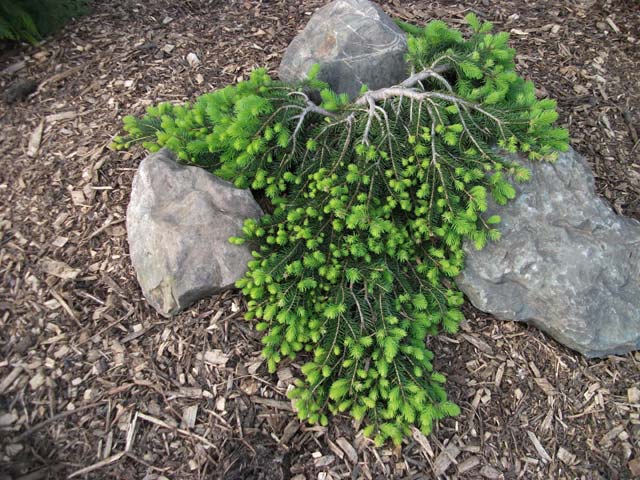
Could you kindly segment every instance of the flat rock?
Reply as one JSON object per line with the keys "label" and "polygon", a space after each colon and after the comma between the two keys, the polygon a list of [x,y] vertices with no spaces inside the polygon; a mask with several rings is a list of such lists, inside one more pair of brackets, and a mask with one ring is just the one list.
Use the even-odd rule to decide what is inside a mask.
{"label": "flat rock", "polygon": [[367,84],[370,90],[398,84],[408,76],[408,69],[404,57],[407,52],[407,42],[403,32],[379,6],[367,0],[336,0],[321,8],[313,14],[304,30],[294,38],[284,54],[278,74],[282,80],[291,82],[303,80],[314,63],[320,64],[319,78],[329,84],[333,90],[339,93],[347,93],[352,99],[357,96],[363,83]]}
{"label": "flat rock", "polygon": [[598,357],[629,352],[640,348],[640,222],[617,215],[595,192],[593,175],[585,159],[574,151],[561,154],[555,164],[525,162],[532,171],[532,181],[517,187],[517,198],[506,206],[491,205],[486,215],[498,214],[503,218],[500,227],[502,239],[478,251],[470,243],[464,246],[467,255],[465,269],[455,281],[476,308],[500,318],[529,323],[541,329],[561,343],[589,357]]}
{"label": "flat rock", "polygon": [[232,286],[246,271],[248,261],[252,258],[249,245],[236,246],[228,242],[229,237],[241,235],[243,221],[248,217],[258,218],[262,213],[249,190],[241,190],[198,167],[179,165],[169,150],[164,149],[142,160],[134,178],[130,202],[127,211],[127,228],[131,259],[145,298],[162,315],[171,316],[204,297]]}

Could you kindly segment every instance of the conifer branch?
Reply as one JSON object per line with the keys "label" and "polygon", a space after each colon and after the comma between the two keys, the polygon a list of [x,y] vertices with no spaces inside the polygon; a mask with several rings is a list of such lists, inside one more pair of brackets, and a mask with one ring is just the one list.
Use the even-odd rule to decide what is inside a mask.
{"label": "conifer branch", "polygon": [[318,106],[309,99],[305,93],[301,92],[293,92],[291,93],[304,96],[306,100],[306,106],[302,109],[301,113],[291,118],[294,120],[298,120],[295,128],[292,135],[293,141],[292,150],[295,150],[297,139],[298,134],[303,124],[306,117],[309,113],[316,113],[328,117],[336,118],[336,114]]}
{"label": "conifer branch", "polygon": [[[531,160],[552,159],[556,150],[566,148],[567,133],[552,126],[557,117],[554,101],[536,99],[533,85],[518,77],[505,34],[488,35],[490,27],[469,16],[469,22],[476,33],[466,41],[460,33],[437,21],[428,24],[420,35],[409,37],[409,58],[413,73],[399,85],[366,92],[352,102],[315,81],[314,73],[302,87],[271,80],[262,69],[253,72],[249,80],[202,96],[194,105],[176,106],[165,103],[149,108],[144,118],[125,117],[126,137],[117,137],[113,144],[121,149],[139,141],[153,151],[165,146],[177,152],[180,160],[209,168],[238,187],[263,191],[272,201],[275,212],[245,223],[242,237],[258,246],[245,276],[236,284],[248,298],[247,319],[257,319],[256,330],[265,331],[263,352],[272,373],[282,361],[306,350],[312,356],[301,368],[303,377],[290,394],[302,419],[327,425],[327,413],[346,412],[365,424],[365,433],[381,445],[389,438],[398,445],[414,424],[427,434],[436,420],[460,412],[445,396],[443,376],[433,370],[433,353],[426,348],[425,338],[443,331],[454,333],[463,317],[460,308],[463,298],[449,279],[463,270],[463,240],[471,240],[479,248],[498,237],[499,216],[483,217],[489,194],[500,205],[516,196],[508,175],[526,181],[529,171],[490,152],[493,144],[512,152],[524,151]],[[316,106],[301,89],[319,87],[322,103]]]}
{"label": "conifer branch", "polygon": [[435,78],[439,81],[450,91],[452,91],[452,87],[449,83],[441,74],[451,69],[450,65],[439,65],[439,66],[426,69],[412,75],[400,83],[400,87],[407,88],[411,88],[429,78]]}

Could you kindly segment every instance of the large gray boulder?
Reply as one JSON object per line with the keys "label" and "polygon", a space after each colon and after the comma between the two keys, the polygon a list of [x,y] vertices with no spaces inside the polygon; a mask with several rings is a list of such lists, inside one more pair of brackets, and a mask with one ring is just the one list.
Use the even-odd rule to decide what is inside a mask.
{"label": "large gray boulder", "polygon": [[406,78],[409,72],[404,57],[407,52],[407,42],[403,32],[379,6],[366,0],[335,0],[316,11],[302,32],[296,36],[286,50],[279,69],[279,77],[285,81],[299,81],[305,78],[312,65],[316,63],[321,64],[319,78],[329,84],[337,93],[347,93],[352,99],[357,96],[363,83],[367,84],[371,90],[397,84]]}
{"label": "large gray boulder", "polygon": [[179,165],[170,151],[164,149],[142,160],[135,176],[126,220],[131,260],[144,295],[151,305],[162,315],[170,317],[203,297],[229,287],[245,273],[248,261],[252,258],[249,246],[229,244],[228,239],[241,234],[243,222],[246,218],[259,216],[263,213],[248,190],[241,190],[197,167]]}
{"label": "large gray boulder", "polygon": [[502,239],[478,251],[470,244],[464,245],[467,256],[464,271],[455,281],[476,308],[501,318],[529,323],[543,330],[561,343],[590,357],[620,354],[640,348],[640,222],[616,215],[595,192],[593,175],[585,159],[574,151],[562,154],[556,163],[526,163],[532,171],[532,181],[517,187],[518,197],[503,208],[492,205],[486,215],[499,214],[502,218]]}

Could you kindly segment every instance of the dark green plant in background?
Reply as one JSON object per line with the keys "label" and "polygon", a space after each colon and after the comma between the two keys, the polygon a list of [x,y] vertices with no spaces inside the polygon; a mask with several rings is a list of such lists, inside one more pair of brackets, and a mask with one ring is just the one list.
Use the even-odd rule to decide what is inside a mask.
{"label": "dark green plant in background", "polygon": [[[125,117],[126,137],[115,138],[116,149],[140,142],[153,152],[164,146],[176,152],[182,161],[204,167],[240,187],[263,191],[272,201],[274,213],[245,223],[244,236],[232,242],[252,241],[257,247],[247,275],[236,284],[250,298],[247,319],[259,319],[256,328],[265,332],[263,352],[271,372],[283,358],[295,358],[300,351],[311,354],[301,369],[304,377],[290,394],[302,419],[327,424],[327,413],[346,412],[366,423],[365,432],[381,444],[389,438],[398,444],[414,424],[427,434],[436,420],[459,413],[459,407],[446,399],[444,376],[433,369],[434,356],[424,340],[441,332],[455,333],[462,318],[463,297],[450,279],[463,269],[462,240],[469,239],[479,248],[499,237],[499,216],[483,218],[489,196],[501,205],[516,196],[511,181],[527,181],[530,174],[525,167],[507,160],[495,148],[526,154],[531,161],[553,161],[567,146],[568,132],[553,126],[557,116],[553,100],[536,100],[534,86],[515,73],[514,50],[508,47],[508,33],[491,34],[491,23],[480,24],[473,14],[466,17],[472,31],[469,39],[437,20],[422,28],[403,25],[409,34],[409,63],[413,71],[401,85],[363,93],[354,101],[333,92],[311,72],[308,82],[294,86],[272,80],[260,69],[247,81],[202,96],[193,104],[176,106],[165,103],[149,109],[143,118]],[[305,93],[310,88],[320,89],[322,104],[313,104]]]}
{"label": "dark green plant in background", "polygon": [[86,12],[90,0],[0,0],[0,40],[25,41],[34,44],[46,36],[56,31],[71,19]]}

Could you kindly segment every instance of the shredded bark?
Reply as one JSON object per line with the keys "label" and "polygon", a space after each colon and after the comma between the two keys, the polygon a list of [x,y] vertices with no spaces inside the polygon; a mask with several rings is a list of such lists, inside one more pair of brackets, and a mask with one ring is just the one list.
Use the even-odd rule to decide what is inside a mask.
{"label": "shredded bark", "polygon": [[[299,363],[283,363],[276,375],[269,375],[260,354],[260,337],[242,317],[245,300],[234,290],[204,301],[169,321],[159,316],[144,302],[129,261],[124,220],[133,174],[145,152],[115,153],[107,148],[126,114],[141,114],[146,106],[161,101],[182,102],[245,77],[253,68],[266,65],[273,74],[288,43],[323,0],[169,1],[97,0],[92,11],[37,47],[22,46],[0,51],[0,90],[38,82],[0,109],[0,479],[89,478],[253,479],[424,478],[489,478],[626,479],[640,476],[640,353],[588,361],[530,327],[496,320],[467,306],[462,334],[435,339],[430,347],[437,355],[437,369],[447,374],[449,396],[463,408],[462,416],[444,421],[428,438],[416,430],[400,449],[376,448],[356,431],[348,417],[334,417],[327,428],[300,424],[284,394],[299,373]],[[379,3],[392,15],[420,25],[435,17],[458,25],[469,10],[511,32],[520,73],[536,82],[540,95],[558,99],[562,125],[570,129],[573,146],[591,162],[599,191],[618,213],[640,219],[640,168],[638,128],[640,97],[640,8],[633,0],[516,1],[426,2],[393,0]]]}

